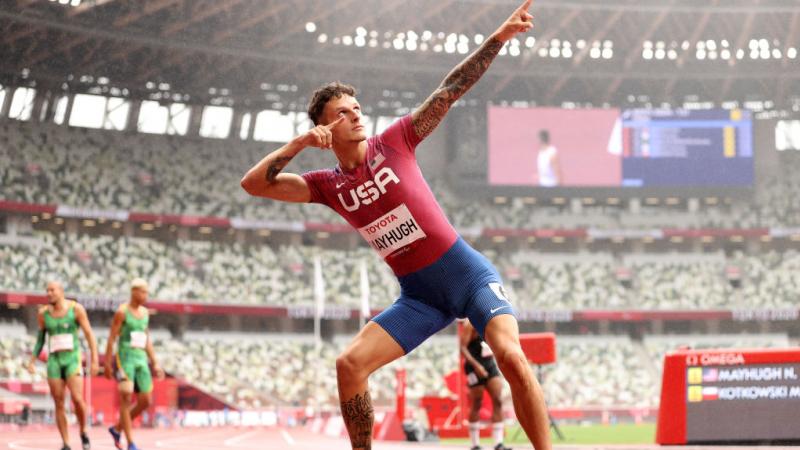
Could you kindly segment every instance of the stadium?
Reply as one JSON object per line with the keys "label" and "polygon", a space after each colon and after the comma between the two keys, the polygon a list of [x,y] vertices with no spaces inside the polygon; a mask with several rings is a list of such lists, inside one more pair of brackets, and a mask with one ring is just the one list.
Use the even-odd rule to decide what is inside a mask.
{"label": "stadium", "polygon": [[[2,0],[0,9],[0,449],[80,448],[78,411],[84,409],[92,449],[117,449],[108,429],[121,433],[129,395],[139,399],[131,430],[138,448],[344,449],[372,447],[356,445],[341,388],[344,358],[361,332],[388,327],[381,321],[408,296],[411,276],[441,262],[419,249],[439,238],[422,221],[443,212],[460,244],[475,249],[500,277],[487,283],[496,297],[513,305],[514,316],[502,313],[476,325],[479,335],[499,332],[491,323],[516,317],[527,372],[541,384],[553,448],[595,450],[800,444],[800,124],[800,3],[782,0],[537,0],[525,11],[522,0],[296,0]],[[376,449],[472,448],[478,432],[482,448],[531,448],[528,409],[518,406],[517,381],[492,337],[483,337],[498,359],[499,401],[470,386],[463,315],[453,314],[418,347],[369,375],[369,436]],[[327,202],[306,174],[350,177],[341,157],[338,124],[352,120],[366,137],[402,136],[421,172],[417,185],[383,171]],[[355,86],[356,109],[328,122],[308,115],[318,87],[337,81]],[[138,307],[148,319],[144,365],[151,387],[128,375],[119,354],[137,340],[127,328]],[[406,202],[435,197],[423,210],[393,205],[355,226],[351,216],[392,197],[401,187],[413,193]],[[291,154],[278,168],[268,155],[324,128],[332,138]],[[281,203],[271,189],[289,174],[303,174],[304,200]],[[63,347],[44,333],[63,304],[76,340]],[[392,221],[387,211],[424,230],[406,229],[385,247],[367,236]],[[53,376],[50,367],[75,349],[78,372]],[[456,94],[448,80],[464,80],[496,43],[493,53],[469,86]],[[359,162],[371,174],[400,152],[384,150]],[[63,392],[73,378],[85,403],[56,400],[54,378]],[[430,128],[423,119],[444,98],[452,100]],[[251,173],[258,173],[256,195],[245,185]],[[507,39],[499,31],[509,22],[518,27]],[[69,438],[59,435],[65,411]],[[407,349],[394,333],[393,347]]]}

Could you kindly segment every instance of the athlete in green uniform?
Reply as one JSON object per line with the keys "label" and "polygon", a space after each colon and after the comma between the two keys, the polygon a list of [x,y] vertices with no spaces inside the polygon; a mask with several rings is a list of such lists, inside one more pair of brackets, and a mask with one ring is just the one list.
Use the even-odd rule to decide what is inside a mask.
{"label": "athlete in green uniform", "polygon": [[80,427],[82,446],[84,450],[90,449],[89,439],[86,433],[86,405],[83,397],[80,342],[79,344],[78,328],[82,329],[89,346],[91,357],[90,373],[95,376],[99,370],[96,341],[91,328],[85,308],[73,300],[65,300],[63,286],[58,282],[52,281],[47,284],[47,296],[50,304],[39,309],[37,318],[39,326],[38,338],[32,355],[27,365],[29,372],[35,373],[34,365],[47,339],[48,345],[47,376],[50,392],[54,400],[56,422],[63,441],[62,450],[70,450],[65,404],[65,388],[70,391],[75,413]]}
{"label": "athlete in green uniform", "polygon": [[[121,305],[114,315],[109,335],[104,370],[107,378],[112,378],[112,361],[114,357],[114,344],[119,336],[119,342],[116,356],[118,385],[121,399],[119,421],[109,429],[117,449],[123,449],[120,442],[121,430],[125,434],[129,450],[138,450],[132,438],[131,425],[133,420],[151,404],[153,384],[148,359],[159,378],[163,378],[164,374],[157,362],[148,330],[149,316],[146,306],[148,290],[146,280],[136,279],[131,282],[131,297],[129,302]],[[132,395],[135,391],[137,395],[136,404],[132,406]]]}

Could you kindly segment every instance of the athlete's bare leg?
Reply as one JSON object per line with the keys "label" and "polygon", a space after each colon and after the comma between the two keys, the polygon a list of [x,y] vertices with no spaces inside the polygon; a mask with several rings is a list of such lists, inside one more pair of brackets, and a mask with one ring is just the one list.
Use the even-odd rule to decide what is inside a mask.
{"label": "athlete's bare leg", "polygon": [[129,444],[133,442],[131,427],[131,415],[130,415],[133,390],[133,383],[130,381],[124,381],[119,383],[120,401],[119,420],[116,426],[116,429],[124,432],[126,439]]}
{"label": "athlete's bare leg", "polygon": [[500,377],[493,377],[487,381],[486,389],[488,390],[492,403],[493,409],[491,422],[496,423],[503,421],[502,398],[502,387],[503,385]]}
{"label": "athlete's bare leg", "polygon": [[401,346],[380,326],[373,322],[368,322],[355,338],[336,360],[337,379],[341,409],[344,421],[350,437],[351,445],[354,450],[370,450],[371,446],[374,417],[374,412],[368,388],[368,376],[379,368],[405,355]]}
{"label": "athlete's bare leg", "polygon": [[534,376],[522,351],[519,340],[519,331],[517,321],[512,315],[506,314],[492,317],[485,330],[485,339],[495,355],[499,368],[510,385],[514,407],[518,421],[536,450],[548,450],[552,449],[549,431],[549,420],[541,387]]}
{"label": "athlete's bare leg", "polygon": [[479,415],[482,404],[483,397],[485,389],[484,385],[479,385],[469,389],[470,410],[468,420],[471,423],[475,423],[479,421]]}
{"label": "athlete's bare leg", "polygon": [[51,395],[54,401],[55,411],[55,420],[64,445],[68,446],[69,439],[65,405],[65,381],[59,378],[48,378],[48,383]]}
{"label": "athlete's bare leg", "polygon": [[[137,398],[136,404],[132,407],[129,408],[129,419],[131,423],[145,410],[150,406],[152,398],[152,393],[138,393]],[[119,431],[122,429],[122,418],[120,414],[120,419],[115,425],[115,429]]]}
{"label": "athlete's bare leg", "polygon": [[79,424],[81,434],[86,434],[87,412],[86,404],[83,395],[83,381],[82,377],[76,374],[68,378],[66,384],[70,392],[75,414],[76,414],[77,420]]}

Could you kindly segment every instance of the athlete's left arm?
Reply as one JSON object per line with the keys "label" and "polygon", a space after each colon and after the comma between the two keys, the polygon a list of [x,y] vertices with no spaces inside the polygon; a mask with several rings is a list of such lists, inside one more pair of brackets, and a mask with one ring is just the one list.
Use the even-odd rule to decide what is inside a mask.
{"label": "athlete's left arm", "polygon": [[86,310],[81,304],[75,304],[75,314],[76,320],[85,335],[90,350],[91,360],[90,372],[92,376],[99,374],[99,358],[96,339],[91,327]]}
{"label": "athlete's left arm", "polygon": [[153,367],[153,371],[155,372],[158,379],[162,379],[165,377],[165,373],[158,363],[158,362],[155,356],[154,348],[152,342],[151,336],[148,329],[148,334],[146,347],[146,351],[149,359]]}
{"label": "athlete's left arm", "polygon": [[466,93],[484,74],[505,43],[511,39],[518,33],[529,31],[533,26],[532,20],[533,16],[527,11],[533,0],[526,0],[479,48],[465,59],[448,74],[440,85],[411,116],[413,128],[420,141],[432,133],[444,117],[453,103]]}

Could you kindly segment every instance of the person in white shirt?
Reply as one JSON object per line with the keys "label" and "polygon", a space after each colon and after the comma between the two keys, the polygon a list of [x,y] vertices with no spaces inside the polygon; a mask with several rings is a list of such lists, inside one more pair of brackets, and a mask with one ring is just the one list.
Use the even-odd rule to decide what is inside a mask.
{"label": "person in white shirt", "polygon": [[558,151],[556,147],[550,144],[550,135],[548,130],[543,129],[539,131],[539,138],[540,144],[538,154],[538,175],[539,185],[547,187],[559,186],[563,181],[560,160]]}

